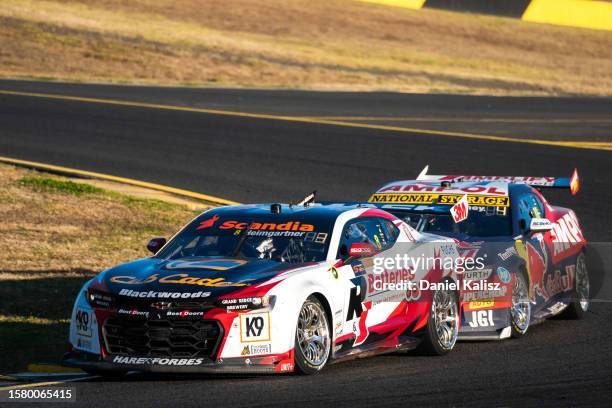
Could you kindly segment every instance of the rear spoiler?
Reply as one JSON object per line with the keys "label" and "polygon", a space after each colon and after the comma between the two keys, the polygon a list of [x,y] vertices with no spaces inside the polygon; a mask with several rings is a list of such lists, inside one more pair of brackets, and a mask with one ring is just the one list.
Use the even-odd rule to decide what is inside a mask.
{"label": "rear spoiler", "polygon": [[417,181],[421,181],[458,182],[473,182],[484,181],[491,182],[496,181],[520,184],[525,184],[536,187],[565,188],[569,188],[573,196],[579,191],[579,179],[577,170],[575,168],[571,177],[544,177],[522,176],[485,176],[463,175],[428,175],[429,166],[427,165],[416,178]]}

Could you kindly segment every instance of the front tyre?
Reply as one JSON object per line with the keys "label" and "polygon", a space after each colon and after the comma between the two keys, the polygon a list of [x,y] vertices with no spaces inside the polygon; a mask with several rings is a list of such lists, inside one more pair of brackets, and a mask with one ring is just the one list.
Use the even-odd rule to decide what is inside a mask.
{"label": "front tyre", "polygon": [[425,336],[420,346],[421,350],[430,355],[445,355],[453,349],[458,337],[459,329],[458,304],[457,295],[455,291],[448,289],[435,291],[432,299]]}
{"label": "front tyre", "polygon": [[515,274],[514,284],[512,291],[512,306],[510,310],[511,330],[511,336],[514,338],[520,338],[526,334],[530,324],[531,318],[531,303],[529,299],[529,294],[528,285],[524,273],[519,272]]}
{"label": "front tyre", "polygon": [[574,319],[581,319],[589,308],[590,302],[589,298],[590,290],[590,285],[588,271],[586,263],[586,258],[584,253],[580,253],[577,258],[576,263],[576,267],[574,283],[574,289],[572,293],[572,298],[571,302],[562,314],[563,317]]}
{"label": "front tyre", "polygon": [[330,325],[325,310],[318,299],[314,296],[310,296],[303,304],[299,314],[295,337],[295,369],[299,374],[308,375],[316,374],[324,367],[328,360],[330,355],[331,346]]}

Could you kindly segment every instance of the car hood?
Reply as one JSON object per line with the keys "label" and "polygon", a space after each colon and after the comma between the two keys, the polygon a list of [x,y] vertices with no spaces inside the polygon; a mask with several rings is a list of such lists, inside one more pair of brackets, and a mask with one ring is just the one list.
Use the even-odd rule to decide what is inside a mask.
{"label": "car hood", "polygon": [[306,266],[310,264],[289,264],[266,260],[261,260],[218,257],[196,257],[166,260],[153,257],[138,260],[117,266],[101,273],[92,283],[92,287],[114,295],[148,299],[165,297],[174,298],[194,299],[208,297],[220,297],[237,292],[244,292],[248,289],[265,282],[286,271]]}

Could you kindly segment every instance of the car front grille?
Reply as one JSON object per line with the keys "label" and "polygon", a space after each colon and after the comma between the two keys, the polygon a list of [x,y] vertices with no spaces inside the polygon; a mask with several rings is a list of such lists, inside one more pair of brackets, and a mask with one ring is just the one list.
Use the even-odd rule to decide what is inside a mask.
{"label": "car front grille", "polygon": [[142,318],[138,319],[125,316],[114,316],[106,319],[103,326],[103,336],[108,354],[150,357],[186,358],[206,357],[213,358],[222,338],[222,328],[217,321],[203,320],[175,319],[164,318],[156,319]]}

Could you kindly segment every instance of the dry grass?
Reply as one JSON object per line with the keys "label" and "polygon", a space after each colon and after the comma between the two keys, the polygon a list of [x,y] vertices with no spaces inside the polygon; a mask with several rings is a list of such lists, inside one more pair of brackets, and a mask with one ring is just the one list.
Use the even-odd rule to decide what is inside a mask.
{"label": "dry grass", "polygon": [[75,296],[82,284],[100,271],[116,264],[148,255],[144,245],[153,236],[169,236],[197,214],[185,207],[152,200],[138,199],[97,188],[90,188],[60,178],[0,164],[0,299],[0,373],[17,370],[34,361],[59,361],[67,340],[68,321]]}
{"label": "dry grass", "polygon": [[93,81],[351,89],[388,89],[408,91],[458,92],[500,94],[577,94],[612,95],[612,33],[533,24],[509,19],[459,14],[430,10],[413,11],[344,0],[234,0],[230,2],[218,0],[88,0],[70,1],[0,0],[0,76],[29,77]]}
{"label": "dry grass", "polygon": [[0,245],[3,249],[0,253],[0,273],[31,271],[33,273],[56,271],[88,271],[97,272],[114,264],[147,255],[145,247],[147,240],[153,236],[169,236],[196,214],[180,206],[152,200],[140,200],[94,188],[86,188],[82,185],[63,180],[59,177],[49,176],[7,166],[0,165]]}

